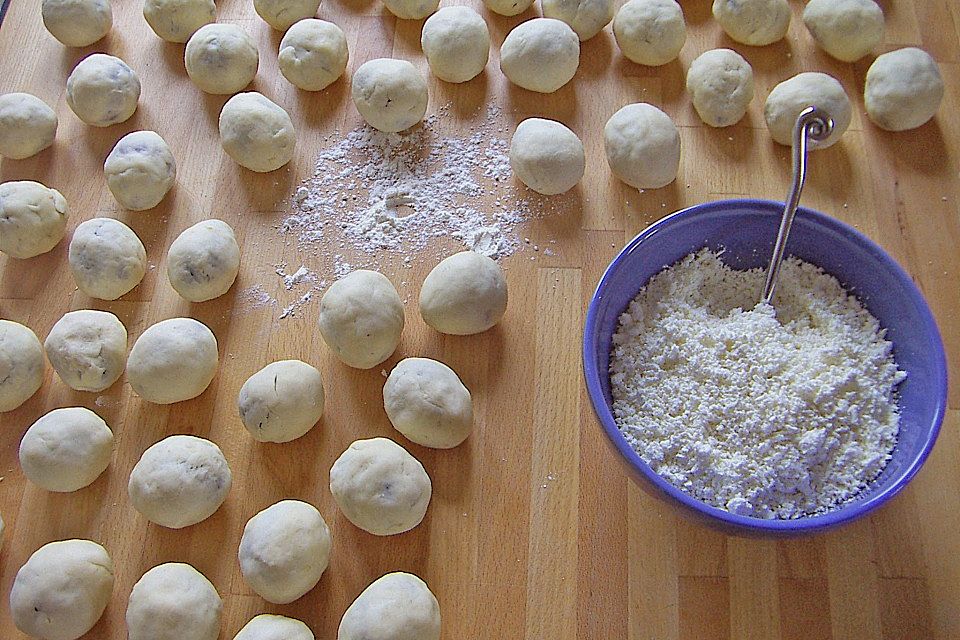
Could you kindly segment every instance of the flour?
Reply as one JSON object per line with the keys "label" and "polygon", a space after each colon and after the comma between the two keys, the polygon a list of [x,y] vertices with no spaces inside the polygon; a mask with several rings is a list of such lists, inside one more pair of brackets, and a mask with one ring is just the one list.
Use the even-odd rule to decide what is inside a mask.
{"label": "flour", "polygon": [[656,473],[695,498],[735,513],[762,518],[794,518],[827,511],[855,497],[886,466],[897,438],[899,419],[894,392],[906,374],[897,368],[878,322],[833,278],[812,265],[790,257],[783,265],[775,306],[756,304],[765,274],[760,270],[734,271],[722,263],[718,255],[704,250],[655,275],[622,315],[615,335],[610,368],[614,415],[625,438]]}

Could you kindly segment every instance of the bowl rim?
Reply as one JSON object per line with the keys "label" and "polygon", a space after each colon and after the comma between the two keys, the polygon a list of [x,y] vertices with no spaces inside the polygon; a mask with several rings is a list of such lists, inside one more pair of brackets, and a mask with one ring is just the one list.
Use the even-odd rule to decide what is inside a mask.
{"label": "bowl rim", "polygon": [[939,374],[937,388],[933,391],[937,401],[933,426],[924,439],[920,453],[911,461],[898,479],[887,488],[865,499],[852,502],[846,507],[821,514],[793,519],[764,519],[738,515],[708,504],[684,492],[657,474],[626,441],[616,424],[611,408],[607,405],[600,382],[601,373],[596,364],[599,306],[614,274],[637,247],[664,227],[684,218],[710,211],[751,208],[759,212],[768,211],[782,212],[785,203],[760,199],[727,199],[693,205],[672,213],[648,226],[627,243],[606,268],[588,305],[584,330],[582,358],[585,383],[596,417],[608,439],[625,463],[655,487],[660,494],[668,496],[678,505],[722,528],[755,535],[776,535],[810,533],[835,527],[863,516],[881,506],[903,490],[916,474],[928,457],[938,436],[945,413],[948,393],[947,362],[941,334],[927,302],[909,274],[879,245],[858,230],[824,213],[801,206],[798,211],[802,217],[847,237],[865,248],[887,266],[905,286],[910,301],[917,309],[927,330],[933,337],[935,352],[930,355]]}

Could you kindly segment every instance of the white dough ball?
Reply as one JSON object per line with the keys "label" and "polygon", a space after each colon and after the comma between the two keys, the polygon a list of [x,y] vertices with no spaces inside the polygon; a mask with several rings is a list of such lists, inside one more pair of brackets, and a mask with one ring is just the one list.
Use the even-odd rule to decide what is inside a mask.
{"label": "white dough ball", "polygon": [[116,57],[100,53],[95,53],[81,60],[68,77],[66,100],[68,105],[79,119],[90,126],[106,127],[126,121],[136,112],[141,90],[141,84],[135,72],[122,60]]}
{"label": "white dough ball", "polygon": [[874,0],[810,0],[803,11],[803,21],[818,45],[834,58],[846,62],[853,62],[869,54],[883,40],[884,26],[884,13]]}
{"label": "white dough ball", "polygon": [[374,271],[357,270],[331,285],[321,299],[319,317],[320,332],[325,342],[342,362],[354,368],[367,369],[374,367],[390,357],[398,346],[404,325],[404,315],[403,304],[395,287],[386,276]]}
{"label": "white dough ball", "polygon": [[110,600],[114,584],[114,573],[111,558],[102,546],[89,540],[72,539],[47,543],[35,551],[17,573],[10,594],[10,613],[16,628],[27,635],[45,640],[75,640],[85,634],[98,622]]}
{"label": "white dough ball", "polygon": [[239,413],[245,427],[257,441],[281,443],[292,441],[308,433],[322,417],[325,400],[321,374],[316,368],[299,360],[284,360],[269,364],[248,378],[239,392],[237,403]]}
{"label": "white dough ball", "polygon": [[167,259],[167,274],[171,285],[181,297],[192,302],[204,302],[218,297],[226,293],[234,283],[239,272],[240,252],[232,227],[222,220],[210,219],[196,224],[183,231],[169,247]]}
{"label": "white dough ball", "polygon": [[41,8],[42,19],[45,27],[55,38],[67,47],[85,47],[102,39],[112,28],[112,9],[110,0],[43,0]]}
{"label": "white dough ball", "polygon": [[574,187],[583,177],[585,169],[585,156],[583,144],[577,135],[564,125],[556,121],[539,118],[528,118],[519,124],[512,138],[509,153],[510,165],[517,177],[527,186],[537,192],[546,195],[553,195],[563,193]]}
{"label": "white dough ball", "polygon": [[257,74],[259,63],[259,53],[253,38],[242,28],[233,24],[214,23],[202,26],[190,37],[185,48],[184,59],[186,71],[191,80],[203,91],[211,94],[230,95],[238,92],[251,83]]}
{"label": "white dough ball", "polygon": [[316,15],[320,5],[320,0],[254,0],[253,5],[258,15],[274,29],[283,32],[300,20],[312,18]]}
{"label": "white dough ball", "polygon": [[37,392],[42,385],[44,370],[43,347],[34,332],[26,326],[12,321],[0,319],[0,412],[13,411]]}
{"label": "white dough ball", "polygon": [[427,19],[422,28],[421,45],[432,73],[438,78],[447,82],[458,83],[469,81],[481,73],[488,62],[490,45],[490,35],[486,22],[474,9],[464,6],[448,6],[441,9]]}
{"label": "white dough ball", "polygon": [[754,46],[765,46],[783,39],[788,30],[791,18],[791,10],[787,0],[714,0],[712,8],[713,15],[730,38],[744,44]]}
{"label": "white dough ball", "polygon": [[288,29],[280,43],[278,60],[280,71],[287,80],[299,88],[308,91],[319,91],[327,87],[343,75],[349,59],[348,45],[343,31],[334,23],[316,19],[306,19],[298,22]]}
{"label": "white dough ball", "polygon": [[91,297],[106,300],[115,300],[132,290],[144,277],[147,267],[145,247],[134,231],[120,221],[109,218],[95,218],[82,223],[75,229],[69,246],[68,257],[71,270],[78,288]]}
{"label": "white dough ball", "polygon": [[385,437],[354,441],[335,462],[330,471],[330,490],[340,509],[351,523],[369,533],[381,536],[396,535],[410,530],[419,525],[425,515],[432,493],[431,481],[420,462],[398,444]]}
{"label": "white dough ball", "polygon": [[299,620],[279,615],[263,614],[254,617],[240,630],[233,640],[315,640],[315,636],[306,624]]}
{"label": "white dough ball", "polygon": [[144,0],[143,11],[144,18],[157,36],[166,41],[174,43],[185,43],[202,26],[215,22],[216,18],[216,8],[213,0]]}
{"label": "white dough ball", "polygon": [[218,640],[221,622],[222,600],[214,587],[206,577],[189,564],[181,563],[166,563],[154,567],[146,572],[134,586],[130,594],[126,614],[128,640]]}
{"label": "white dough ball", "polygon": [[391,424],[408,439],[423,446],[440,449],[447,449],[459,446],[469,435],[473,426],[473,413],[471,395],[455,372],[448,366],[435,360],[424,358],[406,358],[398,363],[390,373],[383,390],[384,407]]}
{"label": "white dough ball", "polygon": [[715,49],[703,53],[692,62],[686,76],[686,89],[691,94],[693,104],[702,121],[711,127],[724,127],[733,125],[743,118],[754,96],[754,83],[752,67],[742,56],[730,49]]}
{"label": "white dough ball", "polygon": [[615,9],[615,4],[613,0],[541,0],[542,10],[544,18],[552,18],[561,20],[570,26],[577,34],[581,42],[591,39],[613,20]]}
{"label": "white dough ball", "polygon": [[23,259],[31,258],[52,250],[60,241],[65,233],[68,210],[67,202],[59,191],[31,181],[14,181],[0,184],[0,251],[14,258]]}
{"label": "white dough ball", "polygon": [[811,148],[826,148],[836,143],[848,127],[852,116],[851,104],[840,82],[825,73],[815,72],[804,72],[776,85],[767,97],[764,108],[766,123],[772,137],[777,143],[788,146],[792,144],[793,131],[798,117],[803,110],[814,105],[826,111],[834,120],[834,127],[827,139],[821,142],[811,142]]}
{"label": "white dough ball", "polygon": [[485,6],[491,11],[497,14],[510,17],[518,15],[522,13],[532,6],[534,0],[483,0]]}
{"label": "white dough ball", "polygon": [[439,332],[454,335],[470,335],[485,331],[498,323],[506,312],[508,297],[506,280],[500,266],[490,258],[471,251],[464,251],[448,257],[435,266],[425,279],[419,297],[419,310],[425,322]]}
{"label": "white dough ball", "polygon": [[338,631],[337,640],[367,640],[373,638],[380,640],[440,640],[441,620],[439,605],[435,597],[426,584],[418,577],[409,573],[395,572],[383,576],[372,583],[360,594],[343,615]]}
{"label": "white dough ball", "polygon": [[257,513],[245,525],[239,547],[238,558],[244,580],[256,593],[269,602],[277,604],[287,604],[300,598],[315,587],[328,565],[331,543],[328,527],[318,510],[308,503],[295,500],[282,500]]}
{"label": "white dough ball", "polygon": [[104,167],[109,189],[121,206],[128,210],[142,211],[156,207],[174,185],[176,174],[176,163],[167,143],[154,131],[135,131],[121,138],[106,159]]}
{"label": "white dough ball", "polygon": [[127,361],[127,379],[134,391],[145,400],[158,404],[169,404],[194,398],[204,391],[215,376],[218,365],[217,341],[213,333],[202,323],[191,318],[173,318],[156,323],[145,330],[133,345]]}
{"label": "white dough ball", "polygon": [[428,100],[427,82],[410,62],[403,60],[381,58],[365,62],[355,72],[352,79],[352,98],[359,113],[368,124],[383,132],[394,133],[405,130],[421,121],[426,111]]}
{"label": "white dough ball", "polygon": [[439,0],[383,0],[384,6],[395,16],[402,19],[408,19],[419,20],[425,18],[436,11],[439,5]]}
{"label": "white dough ball", "polygon": [[29,158],[51,146],[55,139],[58,123],[55,111],[39,98],[27,93],[10,93],[0,95],[0,156],[16,160]]}
{"label": "white dough ball", "polygon": [[604,144],[608,163],[613,173],[626,184],[639,189],[656,189],[667,185],[675,180],[678,172],[680,156],[680,139],[678,130],[670,117],[658,108],[647,103],[635,103],[623,107],[608,120],[604,128]]}
{"label": "white dough ball", "polygon": [[293,157],[296,138],[294,126],[288,114],[284,109],[258,92],[246,92],[234,96],[223,106],[219,119],[219,129],[222,146],[228,155],[241,166],[253,171],[263,173],[273,171],[287,164]]}
{"label": "white dough ball", "polygon": [[47,356],[58,375],[71,388],[78,391],[100,392],[111,386],[123,373],[126,358],[127,332],[121,321],[112,313],[95,310],[79,310],[66,313],[52,328],[44,344]]}
{"label": "white dough ball", "polygon": [[535,18],[522,23],[509,32],[500,49],[500,69],[513,84],[529,90],[544,93],[551,93],[561,88],[573,78],[579,65],[580,44],[577,34],[564,22],[550,18]]}
{"label": "white dough ball", "polygon": [[92,484],[108,467],[112,456],[114,439],[113,433],[101,417],[84,407],[71,407],[52,410],[37,420],[24,434],[19,446],[19,461],[25,476],[40,487],[53,492],[72,492]]}
{"label": "white dough ball", "polygon": [[684,16],[680,5],[673,0],[630,0],[621,7],[613,21],[613,29],[616,41],[624,56],[635,63],[650,66],[659,66],[667,64],[677,58],[686,40],[686,29]]}
{"label": "white dough ball", "polygon": [[926,51],[911,47],[897,50],[879,56],[869,68],[866,77],[864,96],[867,114],[877,126],[890,131],[903,131],[922,126],[936,114],[944,94],[944,83],[936,62]]}

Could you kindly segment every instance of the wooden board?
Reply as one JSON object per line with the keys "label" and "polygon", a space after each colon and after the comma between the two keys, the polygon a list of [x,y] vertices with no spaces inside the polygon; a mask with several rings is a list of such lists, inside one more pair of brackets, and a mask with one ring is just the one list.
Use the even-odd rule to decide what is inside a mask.
{"label": "wooden board", "polygon": [[[16,570],[41,543],[69,537],[91,537],[109,548],[118,570],[113,600],[89,638],[124,639],[124,612],[130,588],[145,570],[163,561],[189,561],[209,577],[224,598],[224,640],[258,612],[279,612],[303,618],[320,638],[333,638],[343,610],[369,582],[389,570],[411,570],[426,579],[442,604],[444,638],[628,640],[957,639],[960,634],[960,388],[951,390],[949,414],[936,450],[912,485],[881,512],[834,533],[784,543],[728,538],[682,520],[631,484],[604,442],[583,390],[579,353],[584,309],[603,267],[629,238],[670,211],[706,200],[744,196],[783,199],[790,176],[788,150],[771,143],[762,119],[762,99],[776,83],[802,70],[823,70],[841,79],[855,106],[854,121],[839,145],[816,154],[803,202],[863,229],[905,265],[929,299],[947,343],[953,375],[960,374],[958,147],[960,140],[959,1],[886,0],[887,30],[882,50],[920,44],[939,60],[948,91],[936,120],[915,131],[891,135],[872,126],[863,113],[862,87],[869,60],[841,65],[815,49],[797,14],[786,41],[760,49],[732,44],[711,19],[708,0],[684,3],[689,33],[680,61],[653,70],[623,60],[609,29],[584,45],[575,80],[556,94],[541,97],[508,85],[497,67],[496,46],[485,74],[463,86],[446,85],[430,77],[431,111],[451,102],[453,118],[487,104],[500,105],[509,128],[533,113],[561,120],[583,136],[589,160],[586,178],[573,195],[573,210],[540,219],[520,231],[533,242],[558,241],[553,257],[526,250],[505,260],[512,303],[502,324],[481,336],[447,338],[427,329],[410,301],[402,346],[386,366],[409,354],[440,358],[456,368],[474,394],[478,428],[465,445],[448,452],[408,445],[433,477],[434,498],[424,525],[403,536],[377,539],[351,526],[338,511],[327,489],[329,466],[354,438],[395,435],[381,408],[381,370],[355,371],[336,363],[316,332],[316,299],[296,317],[277,322],[275,309],[246,306],[238,292],[261,282],[274,297],[285,294],[271,266],[283,261],[319,269],[326,256],[283,243],[275,232],[293,188],[308,175],[325,136],[358,125],[345,78],[319,94],[297,92],[279,76],[274,53],[280,38],[255,16],[248,0],[220,1],[219,20],[241,24],[259,39],[261,70],[253,86],[289,109],[299,131],[296,159],[288,168],[263,176],[241,170],[220,151],[215,121],[224,98],[201,94],[182,71],[182,46],[163,43],[148,30],[135,0],[115,1],[115,28],[105,40],[85,50],[64,49],[43,30],[36,1],[16,0],[0,30],[0,91],[29,90],[56,107],[61,120],[56,146],[31,160],[0,162],[0,180],[36,179],[62,190],[71,205],[69,230],[94,215],[117,216],[141,234],[152,266],[141,286],[115,303],[91,300],[76,290],[66,263],[66,240],[49,254],[23,262],[0,257],[0,315],[31,326],[42,339],[64,311],[87,308],[111,310],[125,322],[132,341],[152,322],[186,313],[210,325],[220,342],[221,368],[209,390],[195,400],[163,408],[140,401],[123,380],[101,395],[71,392],[48,368],[44,388],[18,410],[0,416],[0,509],[8,525],[0,560],[0,638],[17,638],[6,601]],[[235,556],[243,524],[255,512],[282,498],[301,498],[318,506],[334,532],[332,562],[317,588],[291,606],[266,605],[241,580]],[[174,432],[207,436],[221,445],[233,470],[234,489],[217,515],[179,532],[148,524],[126,500],[127,474],[145,447]],[[16,461],[19,438],[33,421],[53,407],[83,405],[101,414],[118,434],[114,462],[95,484],[71,495],[50,494],[26,482]],[[303,439],[284,445],[255,445],[236,417],[235,398],[244,379],[272,359],[301,358],[322,369],[329,403],[322,424]],[[669,187],[640,194],[613,180],[603,158],[601,126],[617,108],[635,100],[662,106],[681,127],[683,154],[679,179]],[[238,285],[220,300],[193,306],[181,301],[164,278],[166,247],[185,226],[214,215],[235,226],[244,252]],[[101,163],[119,136],[142,127],[158,130],[174,149],[180,168],[177,189],[153,212],[120,211],[105,186]],[[144,88],[139,110],[130,121],[104,130],[83,126],[64,104],[65,77],[80,58],[100,49],[122,57],[140,74]],[[684,71],[696,54],[717,46],[735,47],[755,66],[758,93],[744,122],[716,131],[700,124],[684,90]],[[318,14],[343,26],[351,49],[350,72],[367,59],[389,55],[409,59],[428,73],[418,45],[421,21],[395,21],[375,0],[326,0]],[[414,302],[428,263],[404,270],[391,258],[383,268]],[[497,47],[512,26],[536,14],[505,18],[485,12]]]}

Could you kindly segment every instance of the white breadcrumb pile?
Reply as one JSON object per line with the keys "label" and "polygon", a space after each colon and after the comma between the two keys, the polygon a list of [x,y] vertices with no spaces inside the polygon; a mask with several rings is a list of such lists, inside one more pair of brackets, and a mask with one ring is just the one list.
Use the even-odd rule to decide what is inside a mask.
{"label": "white breadcrumb pile", "polygon": [[789,519],[822,513],[856,497],[885,468],[897,440],[899,420],[895,389],[906,377],[893,360],[892,347],[876,319],[832,277],[813,265],[792,257],[784,261],[773,306],[758,303],[765,275],[763,270],[736,271],[724,264],[718,254],[705,249],[687,257],[653,277],[622,314],[613,341],[610,368],[614,416],[627,441],[656,473],[687,493],[711,505],[748,517]]}

